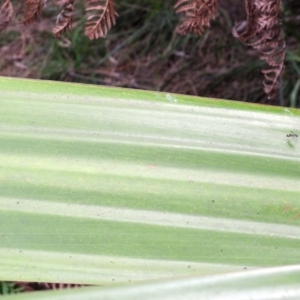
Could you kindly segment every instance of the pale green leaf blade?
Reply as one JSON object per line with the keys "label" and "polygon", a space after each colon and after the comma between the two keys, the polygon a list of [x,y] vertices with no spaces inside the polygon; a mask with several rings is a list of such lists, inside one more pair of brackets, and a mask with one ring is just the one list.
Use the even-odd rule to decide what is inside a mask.
{"label": "pale green leaf blade", "polygon": [[285,137],[290,131],[299,132],[299,111],[160,93],[108,88],[93,86],[1,78],[0,135],[0,253],[3,258],[0,262],[0,278],[4,280],[20,280],[87,283],[112,283],[218,273],[247,268],[296,264],[300,261],[299,241],[300,237],[300,152],[297,140]]}
{"label": "pale green leaf blade", "polygon": [[104,287],[75,289],[67,291],[41,292],[30,293],[3,298],[8,299],[16,300],[20,299],[67,300],[87,299],[92,300],[117,300],[121,299],[136,300],[142,299],[147,300],[155,299],[162,300],[180,299],[189,300],[195,299],[218,300],[229,300],[233,299],[246,300],[265,300],[284,299],[295,300],[300,298],[300,286],[299,282],[300,272],[300,265],[293,266],[270,268],[248,271],[203,277],[198,277],[169,281],[164,281],[151,283],[120,286],[105,288]]}

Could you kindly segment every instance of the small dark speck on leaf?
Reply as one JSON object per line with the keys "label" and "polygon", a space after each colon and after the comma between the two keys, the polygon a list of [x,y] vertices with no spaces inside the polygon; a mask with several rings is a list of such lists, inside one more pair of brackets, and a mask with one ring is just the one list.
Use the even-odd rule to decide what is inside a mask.
{"label": "small dark speck on leaf", "polygon": [[212,200],[213,203],[216,201]]}

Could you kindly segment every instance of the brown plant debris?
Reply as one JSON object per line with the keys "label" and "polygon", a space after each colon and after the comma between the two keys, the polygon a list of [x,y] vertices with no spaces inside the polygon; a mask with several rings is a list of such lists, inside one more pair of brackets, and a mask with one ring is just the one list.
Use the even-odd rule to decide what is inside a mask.
{"label": "brown plant debris", "polygon": [[178,0],[174,7],[177,14],[178,13],[182,13],[184,16],[182,21],[176,29],[177,33],[184,35],[189,34],[187,33],[192,33],[196,35],[200,35],[204,32],[205,28],[210,26],[210,20],[214,18],[216,15],[218,4],[218,0]]}
{"label": "brown plant debris", "polygon": [[247,20],[236,24],[233,30],[233,35],[246,44],[253,47],[254,49],[258,50],[261,59],[266,61],[269,66],[269,68],[262,71],[265,78],[263,83],[265,92],[270,100],[274,99],[276,97],[279,86],[279,78],[284,68],[285,48],[286,47],[281,23],[280,16],[280,0],[246,0]]}
{"label": "brown plant debris", "polygon": [[114,25],[115,25],[117,14],[114,8],[114,4],[113,0],[86,0],[86,10],[89,14],[87,20],[85,29],[85,33],[91,40],[94,39],[101,38],[105,37],[109,29]]}
{"label": "brown plant debris", "polygon": [[13,7],[11,2],[9,1],[11,0],[4,0],[4,1],[0,9],[0,32],[4,31],[7,27],[9,23],[11,20],[13,13]]}
{"label": "brown plant debris", "polygon": [[60,6],[62,6],[63,10],[60,13],[57,18],[56,25],[53,29],[52,31],[55,37],[58,38],[62,35],[61,34],[72,29],[72,19],[74,8],[74,0],[63,0],[63,1]]}
{"label": "brown plant debris", "polygon": [[44,6],[46,2],[43,2],[43,0],[24,0],[24,9],[22,22],[24,25],[28,25],[35,21],[37,18],[38,17],[40,16],[42,7]]}
{"label": "brown plant debris", "polygon": [[[268,97],[269,101],[273,103],[278,93],[279,85],[279,78],[284,68],[285,48],[285,43],[280,16],[280,10],[281,0],[245,0],[245,10],[247,15],[246,19],[236,23],[233,30],[233,36],[237,38],[242,42],[258,51],[260,58],[268,64],[268,68],[262,71],[264,75],[264,90]],[[180,34],[185,35],[189,33],[200,35],[210,26],[210,21],[216,17],[221,0],[177,0],[174,6],[176,13],[182,14],[182,19],[176,30]],[[85,0],[85,10],[87,14],[87,19],[85,29],[85,34],[91,40],[99,38],[104,38],[113,25],[115,25],[118,15],[115,9],[115,5],[114,0]],[[54,36],[61,39],[67,46],[69,42],[62,34],[72,29],[72,19],[74,8],[74,0],[52,0],[61,6],[62,10],[58,16],[53,32]],[[30,24],[40,15],[42,7],[46,4],[47,0],[22,0],[23,5],[22,12],[23,16],[22,23],[26,25]],[[2,0],[3,3],[0,9],[0,31],[4,31],[13,16],[13,8],[10,0]]]}
{"label": "brown plant debris", "polygon": [[[107,34],[107,33],[116,22],[116,18],[118,15],[115,9],[114,0],[85,0],[86,6],[86,11],[88,14],[85,30],[85,34],[91,39],[104,38]],[[55,37],[58,38],[63,39],[62,34],[72,29],[72,18],[74,10],[74,0],[54,0],[53,2],[57,5],[61,6],[62,10],[58,16],[56,22],[56,24],[52,31]],[[29,25],[33,22],[40,16],[42,7],[46,5],[47,0],[23,0],[23,8],[16,14],[22,13],[23,17],[21,22],[25,25]],[[10,0],[4,0],[0,10],[0,31],[5,30],[11,20],[13,13],[13,7]]]}
{"label": "brown plant debris", "polygon": [[28,292],[46,290],[58,290],[74,288],[78,288],[86,286],[88,286],[89,285],[77,284],[55,283],[32,282],[15,282],[15,284],[16,286],[21,288],[24,292]]}
{"label": "brown plant debris", "polygon": [[[245,0],[245,5],[247,16],[247,21],[238,22],[233,29],[233,35],[247,45],[252,47],[258,51],[261,59],[266,61],[269,66],[269,68],[262,71],[264,75],[264,90],[270,101],[274,100],[277,96],[279,85],[279,78],[284,68],[285,48],[285,43],[280,16],[280,0]],[[209,27],[209,22],[216,14],[218,4],[218,0],[178,0],[175,6],[176,13],[184,13],[184,18],[182,22],[177,28],[177,32],[184,35],[190,33],[201,35],[205,29],[205,27]]]}

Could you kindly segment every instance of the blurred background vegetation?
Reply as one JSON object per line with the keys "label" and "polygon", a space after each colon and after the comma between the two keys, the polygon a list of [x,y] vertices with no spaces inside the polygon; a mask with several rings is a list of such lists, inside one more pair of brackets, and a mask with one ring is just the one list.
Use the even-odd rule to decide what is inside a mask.
{"label": "blurred background vegetation", "polygon": [[[256,52],[232,37],[231,32],[234,22],[245,19],[244,0],[220,0],[221,6],[218,17],[212,22],[211,26],[201,38],[190,35],[183,37],[175,34],[175,28],[178,23],[178,16],[175,15],[173,7],[175,0],[116,0],[119,17],[116,24],[105,39],[90,41],[83,35],[85,18],[83,1],[76,2],[73,31],[65,35],[71,42],[70,46],[54,38],[51,31],[60,8],[49,3],[43,10],[41,18],[32,25],[25,27],[16,21],[12,22],[6,31],[1,33],[0,46],[0,75],[88,83],[186,94],[261,103],[265,103],[266,97],[263,91],[261,70],[264,66],[264,62],[260,61]],[[281,90],[276,104],[300,108],[300,1],[284,0],[282,4],[282,16],[287,45],[286,68],[281,80]],[[21,10],[20,2],[15,1],[15,11]]]}
{"label": "blurred background vegetation", "polygon": [[15,294],[21,292],[23,292],[23,290],[20,286],[19,288],[16,283],[12,282],[0,282],[0,296],[2,295]]}

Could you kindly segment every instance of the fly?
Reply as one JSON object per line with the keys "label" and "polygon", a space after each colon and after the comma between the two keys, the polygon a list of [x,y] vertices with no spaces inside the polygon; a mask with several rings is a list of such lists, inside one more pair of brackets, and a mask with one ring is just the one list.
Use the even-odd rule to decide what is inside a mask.
{"label": "fly", "polygon": [[292,133],[287,134],[286,137],[294,138],[298,138],[298,135],[292,131],[289,131]]}

